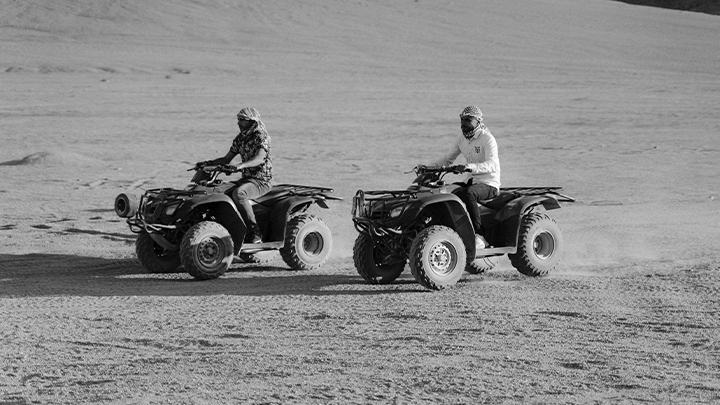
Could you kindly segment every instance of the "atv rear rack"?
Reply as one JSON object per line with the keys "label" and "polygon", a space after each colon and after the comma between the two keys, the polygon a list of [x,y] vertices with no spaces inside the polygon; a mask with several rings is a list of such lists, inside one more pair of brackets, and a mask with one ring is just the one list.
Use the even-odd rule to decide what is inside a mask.
{"label": "atv rear rack", "polygon": [[[279,184],[274,187],[282,187],[286,191],[292,195],[299,196],[311,196],[319,193],[334,192],[334,189],[330,188],[314,186],[299,185],[291,184]],[[335,200],[343,200],[339,197],[330,196],[323,194],[326,199]]]}
{"label": "atv rear rack", "polygon": [[499,189],[501,193],[513,193],[519,195],[525,195],[529,196],[540,195],[552,195],[558,197],[557,200],[561,202],[575,202],[575,199],[559,192],[563,187],[507,187]]}

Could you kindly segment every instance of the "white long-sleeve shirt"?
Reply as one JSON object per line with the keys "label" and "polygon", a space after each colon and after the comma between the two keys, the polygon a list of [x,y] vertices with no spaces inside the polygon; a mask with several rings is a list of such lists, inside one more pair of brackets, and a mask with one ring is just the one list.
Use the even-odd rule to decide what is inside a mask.
{"label": "white long-sleeve shirt", "polygon": [[466,182],[471,176],[473,179],[473,184],[484,183],[499,189],[500,187],[500,166],[497,143],[493,135],[488,131],[481,131],[472,138],[467,139],[461,134],[453,143],[447,153],[441,158],[433,163],[433,165],[451,165],[461,153],[466,160],[468,167],[473,171],[465,177]]}

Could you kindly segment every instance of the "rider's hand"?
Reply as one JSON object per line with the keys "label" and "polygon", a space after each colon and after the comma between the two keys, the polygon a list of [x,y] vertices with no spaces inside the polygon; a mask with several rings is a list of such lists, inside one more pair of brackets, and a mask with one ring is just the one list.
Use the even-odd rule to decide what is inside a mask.
{"label": "rider's hand", "polygon": [[195,164],[195,169],[197,170],[202,168],[208,165],[209,165],[210,161],[200,161]]}
{"label": "rider's hand", "polygon": [[445,167],[445,169],[446,169],[456,174],[458,174],[471,171],[468,165],[460,164],[456,165],[454,165]]}
{"label": "rider's hand", "polygon": [[228,164],[223,166],[223,168],[232,173],[238,172],[240,169],[239,167],[235,165]]}

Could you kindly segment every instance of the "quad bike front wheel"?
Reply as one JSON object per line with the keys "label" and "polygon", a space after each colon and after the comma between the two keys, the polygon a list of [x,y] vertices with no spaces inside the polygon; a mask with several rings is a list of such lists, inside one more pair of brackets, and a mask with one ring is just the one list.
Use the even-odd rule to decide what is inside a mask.
{"label": "quad bike front wheel", "polygon": [[366,281],[371,284],[387,284],[392,282],[400,276],[404,269],[407,259],[399,261],[390,257],[379,248],[369,234],[360,233],[355,242],[353,250],[353,258],[355,266],[360,276]]}
{"label": "quad bike front wheel", "polygon": [[147,232],[144,231],[139,233],[136,242],[136,253],[139,260],[144,267],[151,273],[174,273],[178,272],[181,265],[180,255],[178,250],[169,250],[164,248],[154,241]]}
{"label": "quad bike front wheel", "polygon": [[544,213],[531,213],[522,219],[519,233],[517,253],[508,255],[513,266],[521,273],[532,277],[546,275],[556,267],[559,262],[563,246],[562,234],[559,227],[555,221]]}
{"label": "quad bike front wheel", "polygon": [[332,246],[332,235],[328,227],[323,220],[313,215],[300,215],[291,218],[287,225],[284,246],[280,249],[280,253],[283,260],[291,269],[300,270],[310,270],[319,268],[326,262],[330,254]]}
{"label": "quad bike front wheel", "polygon": [[410,252],[410,268],[413,275],[420,284],[429,289],[438,290],[455,284],[461,278],[467,263],[467,257],[465,245],[459,235],[449,227],[443,226],[431,226],[420,232],[411,245]]}
{"label": "quad bike front wheel", "polygon": [[234,256],[233,242],[229,233],[221,224],[211,221],[202,221],[190,228],[183,238],[180,248],[180,257],[185,270],[196,279],[201,280],[215,279],[221,276],[228,270]]}

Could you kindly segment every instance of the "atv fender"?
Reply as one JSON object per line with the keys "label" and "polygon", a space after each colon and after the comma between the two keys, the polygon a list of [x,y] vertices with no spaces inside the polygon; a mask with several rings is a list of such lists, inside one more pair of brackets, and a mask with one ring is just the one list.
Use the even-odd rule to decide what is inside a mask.
{"label": "atv fender", "polygon": [[522,196],[507,203],[503,208],[496,216],[497,221],[500,222],[505,220],[513,216],[519,216],[526,213],[531,208],[538,205],[542,205],[547,210],[559,209],[561,207],[557,199],[547,196]]}
{"label": "atv fender", "polygon": [[235,208],[235,204],[229,196],[221,193],[215,193],[217,194],[206,195],[202,195],[198,197],[194,197],[187,200],[185,202],[174,216],[185,217],[198,206],[209,204],[222,203],[229,204],[237,216],[239,217],[240,215]]}
{"label": "atv fender", "polygon": [[247,228],[240,214],[231,198],[224,194],[214,194],[210,196],[204,196],[201,198],[188,200],[183,206],[176,216],[183,217],[187,216],[189,212],[198,208],[206,209],[214,215],[217,221],[227,229],[230,234],[233,241],[234,249],[234,254],[238,254],[243,244]]}
{"label": "atv fender", "polygon": [[305,211],[314,203],[324,208],[328,208],[328,206],[323,198],[319,198],[304,196],[295,196],[287,199],[275,205],[272,210],[270,215],[269,232],[270,241],[284,241],[287,222],[293,213]]}
{"label": "atv fender", "polygon": [[439,220],[441,224],[449,227],[457,232],[465,245],[469,255],[474,256],[475,244],[475,240],[473,227],[464,204],[455,194],[438,194],[421,199],[414,203],[410,202],[408,208],[401,218],[401,222],[408,223],[416,220],[420,214],[425,211],[429,211],[435,219]]}

